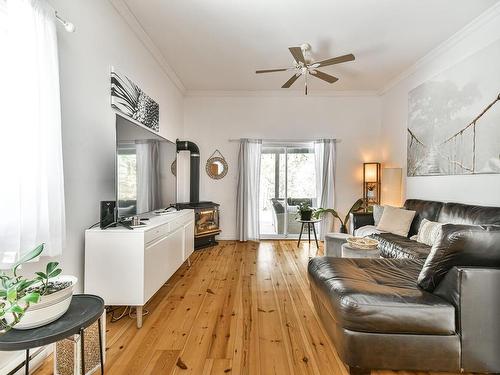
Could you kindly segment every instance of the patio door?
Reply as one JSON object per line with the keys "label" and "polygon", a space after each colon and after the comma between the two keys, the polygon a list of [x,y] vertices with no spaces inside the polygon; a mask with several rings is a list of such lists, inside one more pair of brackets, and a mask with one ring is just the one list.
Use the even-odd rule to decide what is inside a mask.
{"label": "patio door", "polygon": [[263,144],[261,158],[260,194],[259,201],[260,234],[261,238],[298,238],[302,225],[296,221],[298,214],[298,207],[300,203],[308,203],[312,206],[317,206],[316,193],[316,175],[314,148],[313,143],[274,143],[270,144]]}

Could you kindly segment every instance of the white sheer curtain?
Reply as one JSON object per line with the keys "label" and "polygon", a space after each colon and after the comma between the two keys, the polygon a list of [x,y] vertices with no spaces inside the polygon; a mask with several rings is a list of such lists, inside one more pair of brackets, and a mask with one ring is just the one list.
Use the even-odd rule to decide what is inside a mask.
{"label": "white sheer curtain", "polygon": [[55,256],[62,252],[65,234],[65,216],[61,132],[60,104],[57,41],[54,11],[44,0],[2,0],[4,22],[0,41],[2,81],[0,105],[5,107],[0,110],[2,119],[0,123],[0,168],[1,172],[0,195],[0,210],[2,217],[0,228],[0,267],[13,263],[20,256],[42,242],[46,244],[45,255]]}
{"label": "white sheer curtain", "polygon": [[240,241],[255,240],[260,240],[259,213],[259,200],[260,172],[261,160],[262,140],[241,139],[240,144],[238,164],[237,207],[237,228]]}
{"label": "white sheer curtain", "polygon": [[[335,139],[322,139],[315,142],[314,146],[315,154],[316,181],[317,197],[317,203],[318,207],[327,208],[334,208],[335,171]],[[320,238],[324,241],[325,234],[333,230],[333,219],[331,215],[325,215],[320,224]]]}
{"label": "white sheer curtain", "polygon": [[137,185],[137,213],[143,213],[151,211],[158,208],[161,203],[161,196],[160,191],[161,187],[159,157],[159,142],[153,140],[151,141],[137,142],[136,147]]}

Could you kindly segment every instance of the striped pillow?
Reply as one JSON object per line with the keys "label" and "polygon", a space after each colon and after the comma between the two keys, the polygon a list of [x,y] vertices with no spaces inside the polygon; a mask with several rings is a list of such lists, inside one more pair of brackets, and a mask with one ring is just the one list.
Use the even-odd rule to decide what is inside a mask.
{"label": "striped pillow", "polygon": [[441,228],[444,223],[433,222],[428,220],[424,218],[420,224],[417,236],[417,242],[423,243],[429,246],[433,246],[433,245],[437,240],[440,234]]}

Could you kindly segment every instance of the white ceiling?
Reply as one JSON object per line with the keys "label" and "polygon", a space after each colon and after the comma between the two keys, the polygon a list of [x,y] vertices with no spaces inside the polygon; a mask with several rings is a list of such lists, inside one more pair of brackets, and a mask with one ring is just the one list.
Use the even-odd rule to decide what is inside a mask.
{"label": "white ceiling", "polygon": [[[341,79],[332,85],[312,77],[310,87],[315,90],[379,90],[393,78],[498,1],[492,0],[234,0],[124,0],[129,8],[188,90],[277,90],[291,76],[290,72],[284,72],[256,75],[255,69],[288,67],[293,60],[287,48],[309,42],[312,46],[313,57],[318,60],[350,53],[356,55],[356,61],[321,69]],[[291,89],[302,89],[301,81],[297,81]]]}

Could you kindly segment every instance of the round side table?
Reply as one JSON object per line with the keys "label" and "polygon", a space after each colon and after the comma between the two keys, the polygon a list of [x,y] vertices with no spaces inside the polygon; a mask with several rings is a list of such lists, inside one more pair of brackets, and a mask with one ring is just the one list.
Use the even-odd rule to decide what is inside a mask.
{"label": "round side table", "polygon": [[380,256],[380,252],[378,248],[368,249],[363,249],[350,246],[347,242],[341,245],[342,252],[342,258],[379,258]]}
{"label": "round side table", "polygon": [[81,357],[82,373],[85,374],[84,337],[84,330],[98,320],[99,345],[100,353],[101,374],[104,374],[103,350],[102,346],[101,317],[104,311],[104,302],[102,298],[92,295],[81,294],[73,296],[69,308],[65,314],[57,320],[49,324],[40,327],[27,330],[17,330],[13,329],[0,336],[0,351],[11,351],[26,350],[25,370],[25,374],[29,374],[30,349],[51,344],[77,334],[81,336]]}
{"label": "round side table", "polygon": [[297,246],[300,246],[301,239],[303,232],[304,227],[307,227],[308,237],[308,243],[310,244],[311,240],[311,236],[310,235],[311,229],[312,229],[314,236],[315,242],[318,249],[319,249],[319,245],[318,242],[315,228],[315,224],[320,222],[322,220],[320,219],[303,220],[297,219],[296,221],[300,223],[301,223],[301,228]]}

